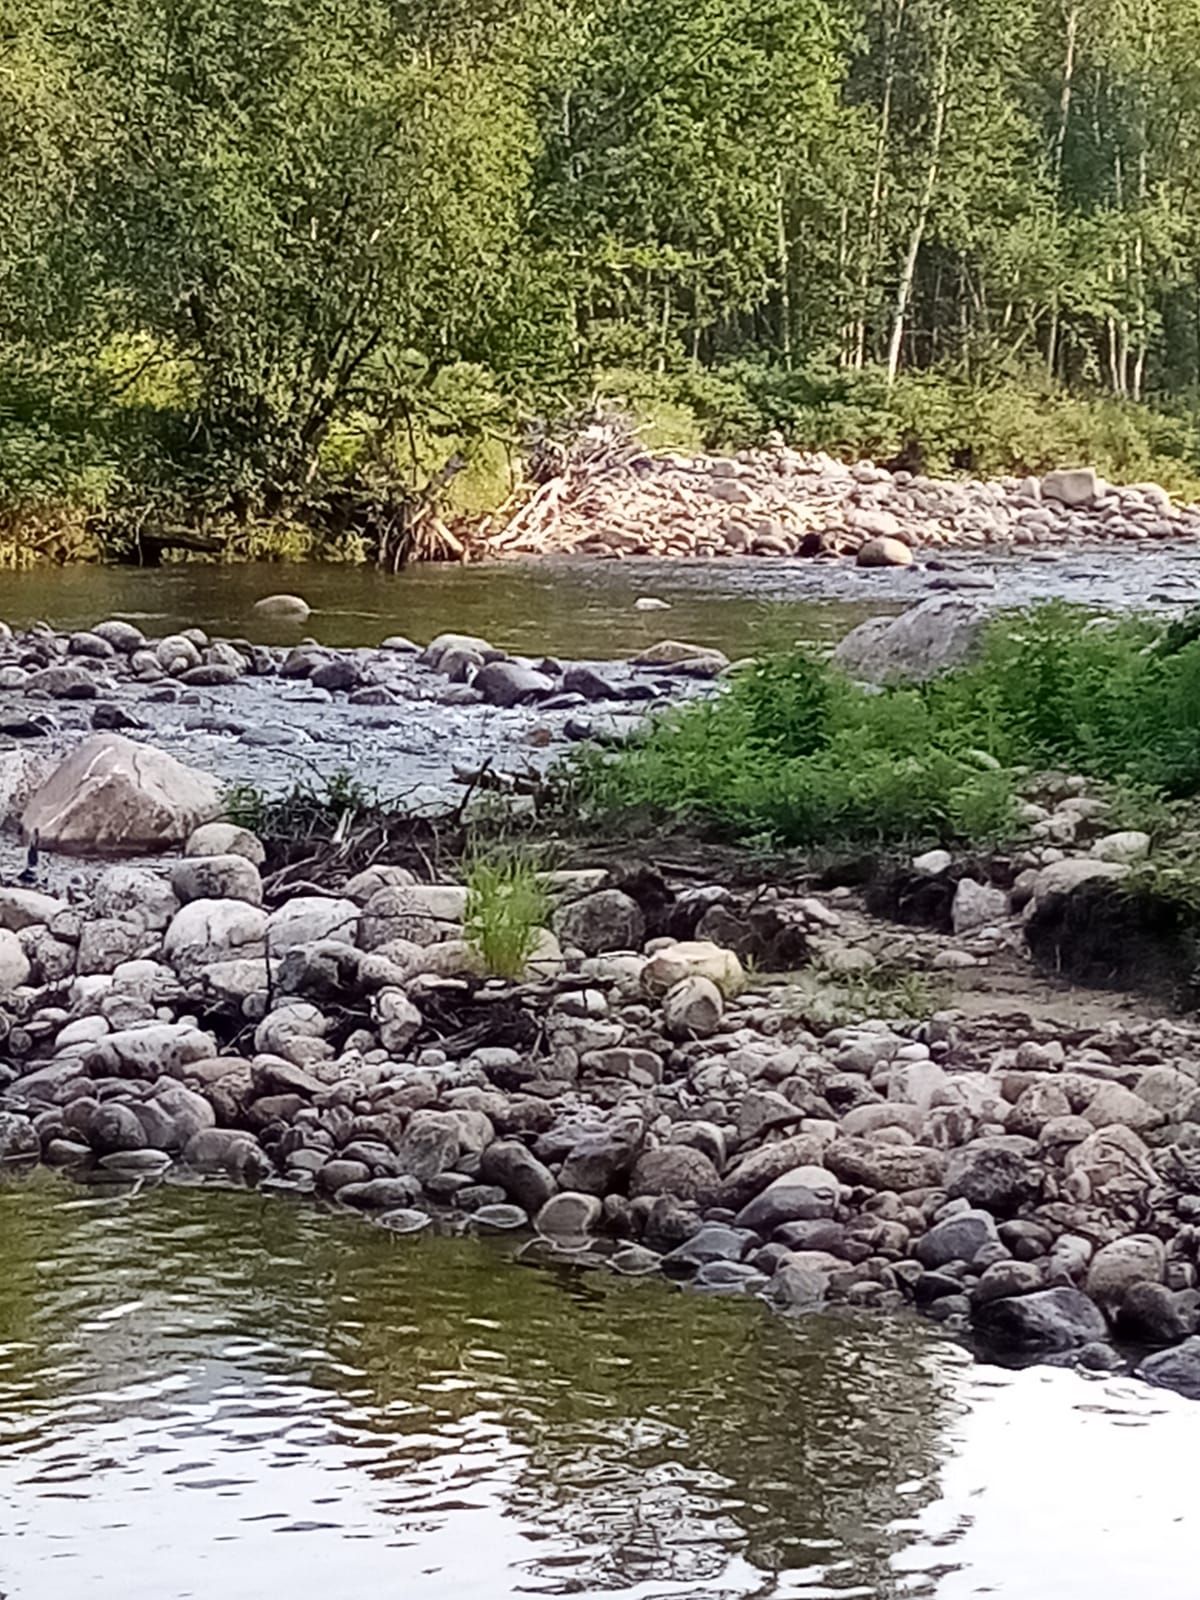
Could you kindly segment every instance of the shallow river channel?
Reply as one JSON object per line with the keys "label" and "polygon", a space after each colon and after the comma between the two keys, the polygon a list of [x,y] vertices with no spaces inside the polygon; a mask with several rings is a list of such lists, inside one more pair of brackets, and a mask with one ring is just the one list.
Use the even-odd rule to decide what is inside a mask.
{"label": "shallow river channel", "polygon": [[[1057,597],[1105,609],[1145,606],[1174,610],[1200,603],[1200,543],[1143,546],[1115,545],[1031,555],[949,555],[936,565],[865,571],[843,563],[748,558],[715,562],[642,560],[623,562],[570,558],[469,566],[424,566],[391,576],[352,566],[178,565],[152,570],[116,567],[39,568],[0,576],[0,617],[19,628],[41,619],[60,629],[84,628],[108,616],[126,617],[156,637],[197,624],[212,634],[285,644],[307,634],[332,647],[376,645],[389,635],[404,634],[421,643],[443,630],[480,634],[502,650],[592,660],[628,657],[666,635],[716,647],[736,657],[768,642],[834,639],[863,617],[902,608],[943,589],[966,584],[972,597],[1001,608]],[[303,596],[314,610],[307,623],[286,625],[254,618],[253,601],[281,590]],[[638,598],[663,599],[670,611],[638,611]]]}
{"label": "shallow river channel", "polygon": [[656,1600],[815,1600],[836,1597],[1038,1600],[1193,1600],[1198,1527],[1193,1466],[1200,1443],[1200,1406],[1136,1383],[1038,1367],[1015,1373],[982,1364],[917,1320],[780,1319],[754,1303],[674,1292],[664,1285],[508,1261],[515,1249],[497,1240],[399,1240],[364,1224],[249,1193],[171,1188],[115,1200],[43,1174],[0,1187],[0,1591],[9,1600],[359,1600],[497,1600],[540,1594]]}

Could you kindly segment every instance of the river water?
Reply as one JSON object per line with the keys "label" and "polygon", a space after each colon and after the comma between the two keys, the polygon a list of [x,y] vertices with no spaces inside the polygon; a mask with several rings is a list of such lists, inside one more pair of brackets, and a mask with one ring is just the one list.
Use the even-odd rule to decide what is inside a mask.
{"label": "river water", "polygon": [[1093,1379],[1044,1367],[1014,1373],[978,1364],[924,1323],[819,1317],[788,1324],[754,1303],[674,1292],[662,1284],[512,1262],[513,1246],[484,1240],[399,1240],[364,1223],[250,1193],[172,1187],[114,1200],[41,1173],[0,1187],[0,1592],[9,1600],[334,1600],[508,1600],[535,1594],[635,1600],[808,1600],[999,1597],[1003,1600],[1193,1600],[1199,1518],[1193,1485],[1200,1407],[1126,1380]]}
{"label": "river water", "polygon": [[[550,560],[469,566],[421,566],[392,577],[361,567],[181,564],[153,570],[113,567],[40,568],[4,575],[0,591],[0,617],[19,627],[41,619],[59,628],[81,628],[112,614],[136,620],[151,635],[198,625],[213,633],[277,643],[308,634],[331,646],[373,645],[398,632],[423,643],[442,630],[478,633],[505,650],[593,660],[630,656],[666,635],[715,646],[735,657],[768,642],[834,638],[865,616],[898,609],[955,582],[980,584],[969,593],[988,604],[1010,608],[1053,596],[1108,609],[1151,605],[1172,610],[1200,603],[1200,544],[1147,546],[1111,545],[1032,559],[1029,554],[949,557],[938,566],[866,572],[840,563],[752,558],[714,562]],[[315,610],[303,627],[264,622],[252,614],[254,600],[281,591],[300,594]],[[670,612],[638,611],[637,598],[659,598],[672,606]]]}

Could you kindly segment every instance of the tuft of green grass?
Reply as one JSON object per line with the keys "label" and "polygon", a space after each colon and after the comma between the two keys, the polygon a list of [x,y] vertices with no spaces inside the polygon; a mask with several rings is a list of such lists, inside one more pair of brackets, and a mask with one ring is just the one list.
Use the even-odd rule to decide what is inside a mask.
{"label": "tuft of green grass", "polygon": [[542,881],[542,863],[518,851],[476,856],[468,865],[466,874],[467,896],[465,927],[467,940],[493,976],[514,980],[521,979],[538,945],[541,929],[545,926],[552,906],[552,896]]}
{"label": "tuft of green grass", "polygon": [[281,796],[269,797],[252,785],[236,785],[226,792],[224,814],[227,819],[263,837],[326,838],[352,827],[356,821],[381,806],[379,796],[361,784],[348,772],[340,771],[312,782],[299,782]]}

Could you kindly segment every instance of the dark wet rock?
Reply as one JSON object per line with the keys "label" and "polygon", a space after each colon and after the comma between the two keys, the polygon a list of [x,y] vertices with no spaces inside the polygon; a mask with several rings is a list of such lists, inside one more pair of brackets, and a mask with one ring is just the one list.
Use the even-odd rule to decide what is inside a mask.
{"label": "dark wet rock", "polygon": [[141,1122],[131,1106],[112,1103],[98,1106],[91,1116],[88,1127],[89,1141],[97,1154],[102,1155],[117,1151],[139,1150],[147,1146],[148,1141]]}
{"label": "dark wet rock", "polygon": [[708,1263],[718,1261],[740,1261],[760,1242],[751,1230],[735,1228],[719,1223],[705,1223],[689,1238],[664,1257],[662,1265],[665,1272],[673,1276],[689,1276]]}
{"label": "dark wet rock", "polygon": [[[785,1223],[778,1226],[773,1235],[775,1241],[794,1251],[821,1250],[834,1255],[842,1255],[846,1242],[846,1229],[843,1223],[823,1218],[809,1221],[802,1220]],[[736,1225],[744,1225],[738,1216]]]}
{"label": "dark wet rock", "polygon": [[603,1196],[618,1185],[633,1165],[641,1140],[641,1127],[634,1129],[605,1130],[586,1135],[576,1142],[563,1164],[560,1174],[561,1188]]}
{"label": "dark wet rock", "polygon": [[1191,1399],[1200,1400],[1200,1336],[1193,1335],[1175,1348],[1151,1355],[1136,1370],[1139,1377],[1157,1386],[1171,1389]]}
{"label": "dark wet rock", "polygon": [[143,720],[120,706],[109,702],[101,702],[94,707],[91,714],[91,726],[96,731],[118,731],[144,728],[145,724]]}
{"label": "dark wet rock", "polygon": [[555,692],[558,686],[554,680],[519,662],[505,660],[486,665],[477,673],[472,686],[487,703],[506,708],[543,700]]}
{"label": "dark wet rock", "polygon": [[29,717],[9,716],[0,719],[0,734],[14,739],[34,739],[46,737],[56,730],[57,725],[52,717],[34,715]]}
{"label": "dark wet rock", "polygon": [[575,946],[589,956],[615,951],[640,949],[645,933],[645,919],[639,906],[632,897],[618,889],[602,889],[565,905],[554,915],[554,929],[563,945]]}
{"label": "dark wet rock", "polygon": [[1011,1217],[1023,1204],[1035,1202],[1040,1196],[1043,1179],[1042,1168],[1032,1157],[1034,1147],[1013,1136],[975,1141],[952,1153],[946,1161],[945,1186],[949,1198],[966,1198],[972,1205],[1000,1217]]}
{"label": "dark wet rock", "polygon": [[968,1211],[946,1219],[934,1225],[917,1243],[916,1256],[923,1266],[932,1270],[956,1261],[971,1264],[986,1246],[999,1243],[994,1220],[989,1213],[982,1211]]}
{"label": "dark wet rock", "polygon": [[557,1186],[553,1173],[520,1141],[502,1139],[492,1143],[481,1153],[480,1176],[487,1182],[499,1186],[507,1196],[532,1215],[536,1215],[555,1193]]}
{"label": "dark wet rock", "polygon": [[837,1181],[824,1169],[813,1166],[803,1166],[778,1178],[737,1213],[737,1226],[753,1229],[768,1238],[783,1224],[831,1217],[836,1206],[838,1189]]}
{"label": "dark wet rock", "polygon": [[1184,1296],[1158,1282],[1144,1281],[1134,1284],[1126,1291],[1116,1315],[1115,1326],[1119,1335],[1135,1343],[1162,1345],[1171,1345],[1186,1338],[1195,1331],[1197,1324],[1196,1307]]}
{"label": "dark wet rock", "polygon": [[1023,1350],[1061,1350],[1095,1341],[1103,1341],[1107,1332],[1104,1317],[1094,1303],[1078,1289],[1062,1286],[1043,1290],[1027,1295],[997,1299],[975,1308],[974,1323],[977,1331],[1002,1345]]}
{"label": "dark wet rock", "polygon": [[924,1272],[914,1282],[912,1286],[914,1300],[918,1306],[927,1307],[944,1297],[957,1295],[962,1292],[963,1286],[961,1277],[957,1275],[955,1270],[930,1270]]}
{"label": "dark wet rock", "polygon": [[365,1162],[349,1159],[334,1158],[323,1165],[317,1173],[317,1187],[322,1193],[332,1196],[348,1186],[364,1187],[371,1179],[371,1170]]}
{"label": "dark wet rock", "polygon": [[598,701],[620,699],[623,695],[622,688],[602,673],[585,665],[574,665],[566,668],[562,680],[562,688],[566,693],[579,695],[588,701]]}
{"label": "dark wet rock", "polygon": [[313,670],[310,675],[310,681],[314,687],[332,691],[344,691],[358,688],[362,681],[362,671],[359,665],[352,660],[342,657],[324,663]]}

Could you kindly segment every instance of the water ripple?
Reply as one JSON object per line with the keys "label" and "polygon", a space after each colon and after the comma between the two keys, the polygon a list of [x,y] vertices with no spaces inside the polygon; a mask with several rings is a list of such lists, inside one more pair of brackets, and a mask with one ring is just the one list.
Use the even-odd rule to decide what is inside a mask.
{"label": "water ripple", "polygon": [[972,1365],[963,1352],[920,1325],[821,1318],[789,1326],[750,1304],[685,1297],[661,1287],[517,1268],[486,1242],[398,1241],[371,1228],[241,1195],[159,1188],[131,1205],[80,1208],[66,1186],[42,1176],[0,1190],[0,1592],[14,1600],[256,1600],[279,1589],[295,1600],[328,1600],[329,1594],[411,1593],[427,1600],[510,1600],[521,1595],[621,1596],[621,1600],[961,1600],[984,1592],[1010,1600],[1115,1600],[1142,1586],[1159,1600],[1191,1600],[1193,1521],[1185,1471],[1200,1441],[1200,1409],[1135,1384],[1041,1369],[1017,1374]]}

